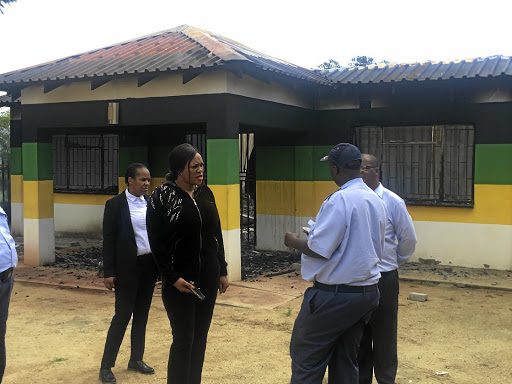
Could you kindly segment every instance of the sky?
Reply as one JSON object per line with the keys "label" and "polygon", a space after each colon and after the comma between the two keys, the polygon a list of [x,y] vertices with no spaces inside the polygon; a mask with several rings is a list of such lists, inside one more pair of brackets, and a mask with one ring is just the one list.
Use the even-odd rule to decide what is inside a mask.
{"label": "sky", "polygon": [[0,74],[125,41],[185,24],[215,32],[271,56],[311,69],[331,58],[346,66],[352,57],[366,55],[379,60],[401,63],[464,59],[497,55],[512,56],[510,12],[512,8],[512,0],[431,0],[427,1],[409,0],[340,0],[319,2],[300,0],[262,0],[258,1],[228,0],[20,0],[5,7],[0,17],[2,48],[0,52]]}

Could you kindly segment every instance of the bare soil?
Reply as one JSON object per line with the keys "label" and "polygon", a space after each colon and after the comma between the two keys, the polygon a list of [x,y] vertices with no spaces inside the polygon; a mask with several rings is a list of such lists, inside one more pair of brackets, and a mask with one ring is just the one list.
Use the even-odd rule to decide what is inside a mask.
{"label": "bare soil", "polygon": [[[510,271],[476,270],[419,264],[410,264],[411,269],[402,272],[399,314],[399,366],[396,384],[428,383],[493,384],[512,384],[512,286]],[[101,279],[94,268],[30,267],[21,264],[17,270],[7,326],[7,366],[3,383],[98,383],[98,370],[107,331],[114,310],[114,294],[101,287]],[[203,384],[268,384],[289,382],[290,372],[289,343],[294,321],[302,301],[301,294],[308,285],[296,272],[280,273],[288,271],[289,267],[276,272],[266,273],[232,285],[226,294],[219,298],[211,327],[203,374]],[[126,369],[129,353],[129,331],[125,336],[114,372],[119,383],[165,383],[168,354],[172,339],[168,320],[157,289],[149,317],[145,361],[156,369],[155,375],[145,376]],[[408,300],[409,292],[428,293],[428,302],[419,302]],[[448,372],[438,376],[439,371]]]}

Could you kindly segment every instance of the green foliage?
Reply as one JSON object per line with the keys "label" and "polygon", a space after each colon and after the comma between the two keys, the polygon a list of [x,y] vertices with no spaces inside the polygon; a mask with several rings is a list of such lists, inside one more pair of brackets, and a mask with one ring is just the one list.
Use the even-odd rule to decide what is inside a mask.
{"label": "green foliage", "polygon": [[62,362],[68,360],[68,358],[56,357],[58,358],[54,358],[52,362]]}
{"label": "green foliage", "polygon": [[[377,60],[372,57],[368,56],[357,56],[352,58],[350,63],[348,63],[349,68],[350,67],[361,66],[366,66],[374,64],[377,64]],[[389,61],[385,60],[382,60],[378,63],[389,64]]]}
{"label": "green foliage", "polygon": [[5,112],[0,112],[0,157],[6,160],[4,161],[9,161],[10,151],[10,110]]}
{"label": "green foliage", "polygon": [[329,59],[329,60],[319,65],[318,64],[318,68],[326,70],[336,68],[340,68],[341,66],[338,61],[332,60],[334,59]]}
{"label": "green foliage", "polygon": [[5,6],[5,4],[10,4],[15,2],[18,0],[0,0],[0,13],[4,14],[3,13],[3,9]]}
{"label": "green foliage", "polygon": [[367,66],[376,63],[374,58],[367,56],[357,56],[352,58],[350,63],[347,64],[351,67],[358,66]]}
{"label": "green foliage", "polygon": [[0,112],[0,155],[5,158],[9,156],[10,152],[10,110],[5,112]]}
{"label": "green foliage", "polygon": [[289,306],[286,312],[285,311],[285,316],[290,317],[292,314],[292,310]]}
{"label": "green foliage", "polygon": [[[372,57],[368,56],[354,56],[348,64],[348,67],[365,66],[376,64],[377,60]],[[342,68],[338,61],[330,59],[319,65],[318,66],[319,69],[327,70],[337,68]],[[380,63],[389,64],[389,61],[385,60],[381,60],[377,63]]]}

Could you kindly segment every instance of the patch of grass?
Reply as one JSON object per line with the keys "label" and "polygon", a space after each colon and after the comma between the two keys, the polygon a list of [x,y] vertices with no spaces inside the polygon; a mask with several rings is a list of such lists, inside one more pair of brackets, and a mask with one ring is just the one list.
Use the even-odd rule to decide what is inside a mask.
{"label": "patch of grass", "polygon": [[292,314],[292,310],[289,306],[286,312],[285,311],[285,316],[290,317]]}
{"label": "patch of grass", "polygon": [[216,322],[215,324],[222,327],[223,326],[227,325],[227,322]]}
{"label": "patch of grass", "polygon": [[68,360],[68,358],[56,357],[58,358],[54,358],[52,362],[54,363],[58,362],[62,362]]}

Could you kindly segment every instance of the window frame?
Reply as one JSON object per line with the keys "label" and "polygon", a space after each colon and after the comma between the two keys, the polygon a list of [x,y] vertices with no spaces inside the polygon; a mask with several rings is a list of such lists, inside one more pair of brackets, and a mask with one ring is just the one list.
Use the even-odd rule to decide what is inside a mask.
{"label": "window frame", "polygon": [[52,136],[53,172],[54,193],[98,194],[114,195],[119,193],[119,136],[114,134],[57,134]]}
{"label": "window frame", "polygon": [[[452,124],[448,125],[388,126],[366,126],[356,127],[354,131],[354,141],[361,151],[375,155],[379,162],[380,177],[383,185],[401,196],[408,205],[429,206],[464,207],[470,208],[474,206],[474,158],[475,154],[474,131],[474,126],[465,124]],[[393,164],[395,168],[391,169]]]}

